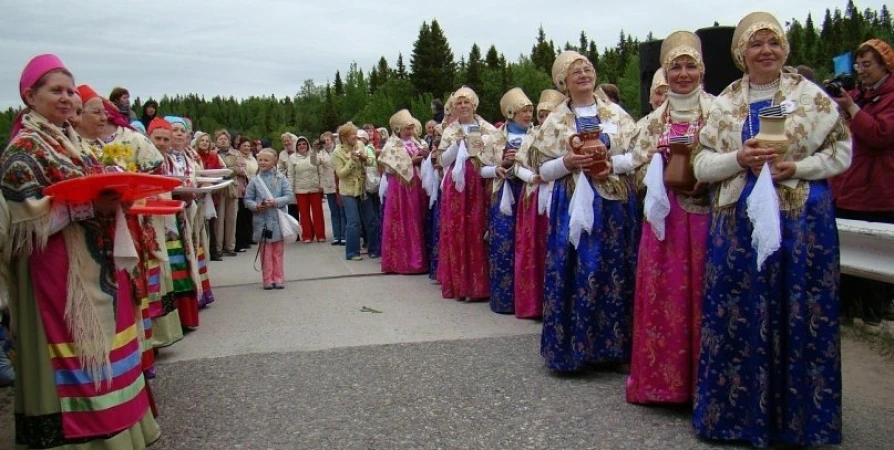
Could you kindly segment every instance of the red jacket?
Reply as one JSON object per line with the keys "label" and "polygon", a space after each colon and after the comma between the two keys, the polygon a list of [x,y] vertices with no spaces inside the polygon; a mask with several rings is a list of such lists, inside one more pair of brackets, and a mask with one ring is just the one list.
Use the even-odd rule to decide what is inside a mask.
{"label": "red jacket", "polygon": [[836,206],[843,209],[857,211],[894,211],[894,75],[887,78],[876,90],[865,92],[859,88],[849,94],[862,109],[848,121],[852,137],[853,159],[849,169],[831,180]]}
{"label": "red jacket", "polygon": [[209,151],[204,153],[198,152],[201,159],[202,168],[207,170],[218,169],[223,169],[227,168],[223,164],[217,152],[218,151]]}

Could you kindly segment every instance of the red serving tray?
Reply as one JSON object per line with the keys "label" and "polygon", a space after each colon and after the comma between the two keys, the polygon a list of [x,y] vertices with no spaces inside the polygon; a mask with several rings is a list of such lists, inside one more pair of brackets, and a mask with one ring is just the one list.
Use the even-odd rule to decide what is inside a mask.
{"label": "red serving tray", "polygon": [[119,173],[106,173],[87,176],[68,180],[54,184],[44,189],[44,194],[52,196],[54,200],[75,203],[82,203],[90,201],[98,197],[101,192],[111,190],[120,194],[123,201],[133,201],[171,191],[182,184],[181,180],[164,176],[125,172]]}
{"label": "red serving tray", "polygon": [[185,204],[183,201],[162,199],[146,199],[144,200],[139,200],[128,209],[127,214],[132,215],[165,215],[174,214],[184,209]]}

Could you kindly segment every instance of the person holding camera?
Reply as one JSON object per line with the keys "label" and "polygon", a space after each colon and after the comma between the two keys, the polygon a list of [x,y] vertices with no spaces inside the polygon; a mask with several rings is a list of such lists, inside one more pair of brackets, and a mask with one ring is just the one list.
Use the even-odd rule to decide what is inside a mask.
{"label": "person holding camera", "polygon": [[[874,222],[894,223],[894,179],[890,175],[894,170],[894,79],[890,76],[894,69],[894,51],[888,43],[878,39],[871,39],[859,46],[855,53],[856,62],[854,66],[860,81],[856,89],[849,92],[840,89],[841,84],[834,80],[826,85],[828,91],[845,116],[852,135],[853,159],[849,170],[832,179],[832,185],[837,217]],[[855,277],[842,275],[841,293],[845,314],[859,317],[868,325],[880,325],[891,300],[891,284],[872,280],[859,280]]]}
{"label": "person holding camera", "polygon": [[[339,127],[338,132],[340,143],[331,155],[332,166],[337,176],[338,190],[342,199],[346,220],[345,234],[346,246],[345,252],[346,260],[357,261],[362,260],[360,243],[361,221],[371,236],[375,236],[378,232],[374,206],[365,189],[366,167],[368,167],[369,154],[365,146],[358,138],[358,129],[353,123],[349,122]],[[375,259],[379,257],[380,252],[379,243],[376,239],[372,239],[369,243],[368,253],[370,258]]]}

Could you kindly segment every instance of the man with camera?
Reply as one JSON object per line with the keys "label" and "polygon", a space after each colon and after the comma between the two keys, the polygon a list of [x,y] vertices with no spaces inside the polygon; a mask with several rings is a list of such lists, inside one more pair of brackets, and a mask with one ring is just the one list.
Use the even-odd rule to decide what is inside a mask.
{"label": "man with camera", "polygon": [[[851,167],[844,173],[832,179],[837,217],[874,222],[894,223],[894,116],[894,77],[890,76],[894,69],[894,51],[886,42],[876,39],[871,39],[861,45],[855,52],[856,62],[854,66],[860,81],[859,85],[848,93],[842,87],[842,79],[838,77],[825,85],[827,91],[847,118],[853,141],[853,158]],[[892,290],[890,284],[868,280],[857,280],[853,277],[843,276],[841,294],[845,314],[862,318],[865,324],[876,325],[890,313]]]}

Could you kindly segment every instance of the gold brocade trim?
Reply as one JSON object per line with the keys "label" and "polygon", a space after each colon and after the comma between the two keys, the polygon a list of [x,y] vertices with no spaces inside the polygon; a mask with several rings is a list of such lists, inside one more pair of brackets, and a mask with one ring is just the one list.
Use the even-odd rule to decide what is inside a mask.
{"label": "gold brocade trim", "polygon": [[711,205],[709,196],[706,194],[696,197],[687,196],[686,194],[677,193],[677,202],[682,209],[688,213],[693,214],[706,214],[710,213]]}
{"label": "gold brocade trim", "polygon": [[798,183],[796,188],[791,188],[781,185],[776,185],[776,191],[779,199],[780,211],[784,212],[791,215],[799,215],[803,209],[809,194],[809,184],[803,180]]}
{"label": "gold brocade trim", "polygon": [[[810,192],[810,184],[806,181],[800,180],[795,188],[790,188],[783,185],[775,185],[780,207],[780,212],[788,217],[796,217],[802,214],[808,197]],[[715,195],[713,204],[714,214],[718,216],[724,216],[730,214],[735,214],[738,202],[722,207],[719,206],[718,199],[720,197]],[[731,233],[735,231],[734,226],[728,226],[725,231]],[[728,223],[735,223],[735,220],[727,220]],[[712,225],[712,234],[715,230],[715,225]]]}
{"label": "gold brocade trim", "polygon": [[[631,183],[625,179],[612,176],[603,180],[598,180],[593,177],[588,175],[593,185],[594,190],[605,200],[620,201],[628,201]],[[558,182],[563,183],[569,195],[573,194],[576,187],[576,173],[564,178]]]}

